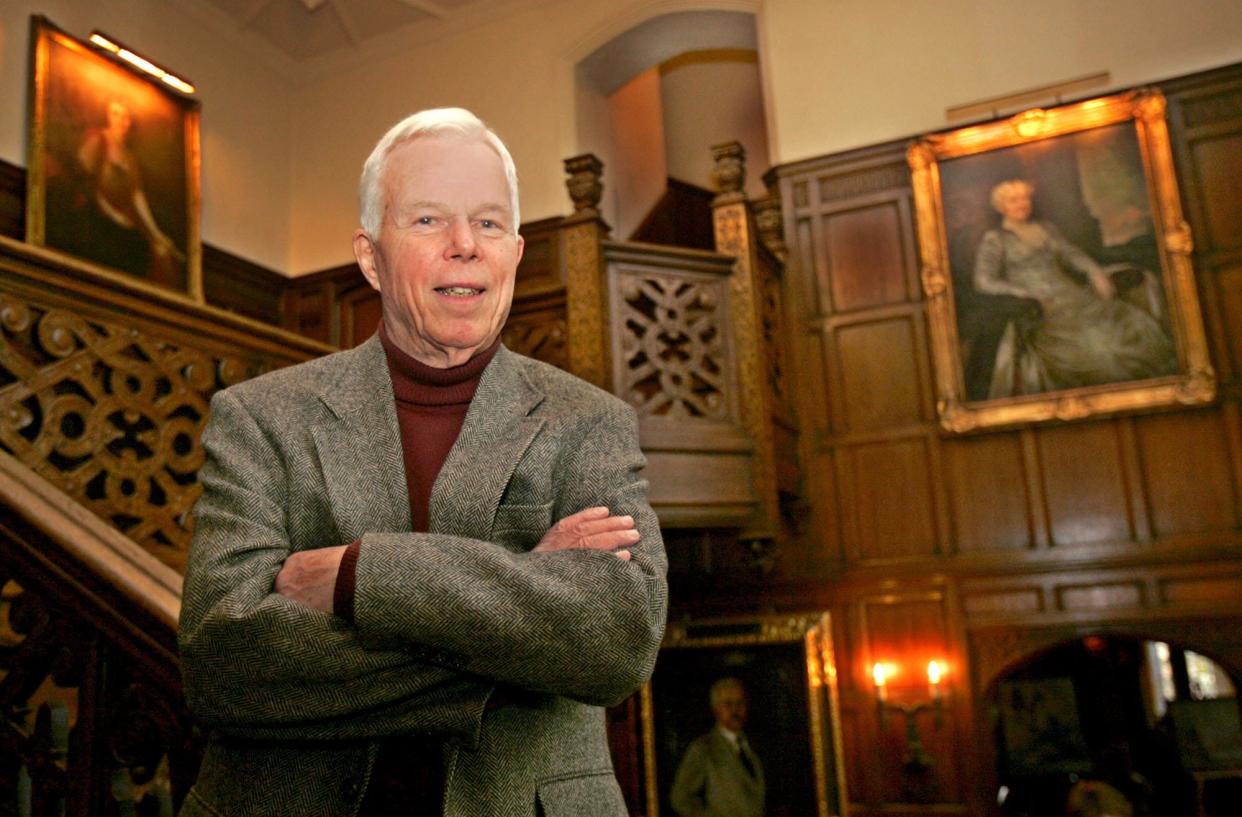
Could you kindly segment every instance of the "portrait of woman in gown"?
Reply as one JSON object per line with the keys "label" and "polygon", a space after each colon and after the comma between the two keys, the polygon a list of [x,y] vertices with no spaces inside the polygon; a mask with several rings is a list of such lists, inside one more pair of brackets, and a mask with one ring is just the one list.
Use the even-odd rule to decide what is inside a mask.
{"label": "portrait of woman in gown", "polygon": [[[1006,326],[997,350],[987,397],[993,399],[1174,375],[1177,371],[1177,355],[1172,339],[1159,319],[1158,297],[1150,300],[1148,310],[1122,297],[1110,269],[1100,265],[1091,256],[1065,238],[1052,222],[1032,219],[1034,186],[1021,178],[998,183],[991,191],[991,203],[1000,216],[1000,225],[984,233],[976,251],[972,280],[977,293],[1024,299],[1031,306]],[[1129,268],[1131,278],[1142,273]]]}
{"label": "portrait of woman in gown", "polygon": [[129,107],[114,98],[107,103],[104,123],[86,133],[74,157],[79,178],[84,230],[93,246],[96,258],[112,266],[124,269],[137,267],[145,270],[150,280],[169,285],[178,285],[185,256],[157,223],[146,194],[139,162],[128,143],[134,123]]}

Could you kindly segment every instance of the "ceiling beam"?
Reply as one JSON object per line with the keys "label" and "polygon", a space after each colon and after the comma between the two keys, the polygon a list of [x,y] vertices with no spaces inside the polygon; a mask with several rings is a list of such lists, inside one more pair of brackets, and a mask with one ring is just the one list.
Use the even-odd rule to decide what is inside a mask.
{"label": "ceiling beam", "polygon": [[434,0],[399,0],[404,4],[439,19],[443,19],[447,17],[450,12]]}
{"label": "ceiling beam", "polygon": [[345,31],[352,45],[356,47],[359,45],[362,39],[356,20],[349,9],[346,0],[330,0],[332,8]]}
{"label": "ceiling beam", "polygon": [[252,0],[250,4],[237,17],[240,28],[245,29],[251,26],[263,10],[267,8],[271,4],[273,0]]}

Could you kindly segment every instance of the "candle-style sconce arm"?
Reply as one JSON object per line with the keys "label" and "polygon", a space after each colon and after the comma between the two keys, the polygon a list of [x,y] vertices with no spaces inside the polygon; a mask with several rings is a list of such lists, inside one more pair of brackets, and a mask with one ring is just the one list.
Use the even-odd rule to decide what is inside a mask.
{"label": "candle-style sconce arm", "polygon": [[893,712],[901,713],[905,717],[906,735],[906,752],[903,758],[903,767],[910,772],[929,772],[935,765],[934,760],[926,751],[922,743],[918,722],[918,715],[929,711],[933,714],[935,727],[938,731],[943,725],[944,704],[941,695],[937,695],[930,700],[907,703],[895,703],[882,699],[877,699],[877,705],[881,730],[887,728],[889,714]]}
{"label": "candle-style sconce arm", "polygon": [[924,712],[932,712],[937,731],[943,726],[945,706],[942,683],[946,668],[944,661],[934,660],[928,663],[927,672],[930,694],[930,699],[908,702],[890,702],[888,681],[898,669],[895,665],[881,662],[873,665],[872,672],[875,684],[878,719],[881,730],[887,730],[889,714],[895,712],[904,715],[906,728],[906,752],[903,758],[903,767],[908,778],[927,777],[934,767],[934,760],[923,747],[917,717]]}

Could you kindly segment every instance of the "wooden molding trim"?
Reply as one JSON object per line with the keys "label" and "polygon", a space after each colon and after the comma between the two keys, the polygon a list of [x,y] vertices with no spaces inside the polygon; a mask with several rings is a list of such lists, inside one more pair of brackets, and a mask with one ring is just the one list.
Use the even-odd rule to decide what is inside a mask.
{"label": "wooden molding trim", "polygon": [[0,236],[0,267],[9,278],[42,293],[56,291],[78,303],[106,305],[108,313],[132,316],[183,336],[222,338],[250,350],[268,353],[292,363],[291,352],[299,361],[333,352],[335,348],[242,315],[195,301],[188,295],[169,290],[56,251]]}
{"label": "wooden molding trim", "polygon": [[108,525],[40,476],[7,453],[0,451],[0,497],[11,513],[18,515],[24,522],[45,535],[66,553],[172,631],[176,628],[179,614],[182,583],[181,576],[147,552],[131,539]]}

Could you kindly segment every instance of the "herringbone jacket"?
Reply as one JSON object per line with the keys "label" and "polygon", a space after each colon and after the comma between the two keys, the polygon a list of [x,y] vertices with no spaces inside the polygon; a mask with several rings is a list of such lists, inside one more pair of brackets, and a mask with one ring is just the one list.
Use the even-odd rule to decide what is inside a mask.
{"label": "herringbone jacket", "polygon": [[[179,637],[188,703],[212,734],[199,777],[183,806],[182,815],[351,815],[357,811],[381,737],[428,733],[445,739],[445,817],[620,816],[625,811],[607,750],[602,706],[619,702],[648,678],[661,640],[667,604],[666,561],[657,520],[648,504],[633,410],[617,399],[552,367],[500,349],[484,373],[460,433],[434,485],[430,502],[431,533],[412,533],[393,393],[381,344],[374,338],[357,348],[241,383],[216,395],[203,440],[207,455],[185,583]],[[274,579],[289,552],[347,543],[361,537],[353,623],[303,606],[273,592]],[[555,521],[593,504],[633,516],[642,537],[628,562],[598,551],[528,552]],[[514,690],[500,707],[484,708],[497,683]]]}

